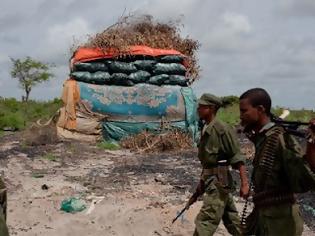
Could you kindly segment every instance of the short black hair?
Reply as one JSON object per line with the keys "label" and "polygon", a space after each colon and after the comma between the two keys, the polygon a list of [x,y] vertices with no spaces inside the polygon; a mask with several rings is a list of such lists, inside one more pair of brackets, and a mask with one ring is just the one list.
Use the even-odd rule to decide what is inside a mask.
{"label": "short black hair", "polygon": [[240,96],[240,100],[243,99],[247,98],[250,102],[250,104],[254,107],[261,105],[265,108],[266,113],[269,117],[271,114],[271,100],[270,96],[267,92],[267,91],[261,88],[252,88],[254,89],[250,89],[245,92]]}

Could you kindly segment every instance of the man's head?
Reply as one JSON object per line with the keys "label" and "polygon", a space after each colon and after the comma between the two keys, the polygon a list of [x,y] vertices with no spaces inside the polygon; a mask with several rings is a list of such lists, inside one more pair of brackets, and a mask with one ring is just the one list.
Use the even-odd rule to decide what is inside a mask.
{"label": "man's head", "polygon": [[216,113],[221,106],[222,106],[222,102],[220,98],[208,93],[206,93],[202,95],[198,101],[198,114],[201,119],[208,121],[211,117],[215,116]]}
{"label": "man's head", "polygon": [[270,118],[271,103],[271,99],[269,95],[264,89],[260,88],[254,88],[247,91],[240,96],[240,116],[241,122],[243,126],[248,126],[252,127],[259,126],[263,125],[264,122]]}

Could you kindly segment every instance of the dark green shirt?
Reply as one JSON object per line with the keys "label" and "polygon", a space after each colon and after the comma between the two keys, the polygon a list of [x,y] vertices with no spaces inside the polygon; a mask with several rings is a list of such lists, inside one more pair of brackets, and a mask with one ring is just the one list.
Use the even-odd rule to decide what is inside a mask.
{"label": "dark green shirt", "polygon": [[[241,155],[240,150],[239,143],[236,135],[233,129],[227,124],[215,118],[206,128],[201,137],[198,153],[198,157],[204,170],[219,166],[218,165],[218,161],[226,160],[228,165],[233,165],[240,162],[244,163],[245,159],[243,155]],[[228,172],[228,181],[226,187],[233,189],[235,188],[232,177],[230,172]],[[215,181],[211,181],[211,183],[208,188],[210,190],[216,188]],[[214,180],[214,176],[212,176],[210,179]]]}
{"label": "dark green shirt", "polygon": [[198,153],[198,157],[204,169],[216,167],[219,160],[227,160],[229,165],[233,165],[239,162],[245,163],[245,159],[243,155],[241,155],[239,143],[236,134],[232,128],[227,124],[215,118],[207,127],[204,133],[201,137]]}

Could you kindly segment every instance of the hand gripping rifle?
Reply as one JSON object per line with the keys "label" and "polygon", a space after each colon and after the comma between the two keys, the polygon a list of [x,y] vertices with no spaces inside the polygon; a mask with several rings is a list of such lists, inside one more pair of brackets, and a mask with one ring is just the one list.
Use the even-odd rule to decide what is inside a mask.
{"label": "hand gripping rifle", "polygon": [[183,209],[178,213],[176,217],[172,220],[172,224],[187,210],[188,210],[190,206],[196,202],[199,197],[203,195],[206,189],[210,184],[213,181],[206,181],[206,185],[205,182],[202,180],[200,180],[200,182],[196,189],[196,190],[190,198]]}
{"label": "hand gripping rifle", "polygon": [[199,194],[198,192],[197,194],[197,190],[190,198],[183,209],[182,209],[172,221],[172,225],[186,210],[188,210],[191,205],[195,203],[200,195]]}

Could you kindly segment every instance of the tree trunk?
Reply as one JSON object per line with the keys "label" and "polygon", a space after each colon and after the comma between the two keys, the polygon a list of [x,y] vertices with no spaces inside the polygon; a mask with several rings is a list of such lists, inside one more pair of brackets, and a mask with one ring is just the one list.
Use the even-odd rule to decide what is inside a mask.
{"label": "tree trunk", "polygon": [[26,91],[25,102],[28,102],[29,96],[30,91]]}
{"label": "tree trunk", "polygon": [[27,87],[25,87],[25,95],[27,96],[22,96],[22,100],[23,98],[25,102],[28,102],[29,98],[29,93],[30,95],[31,88]]}

